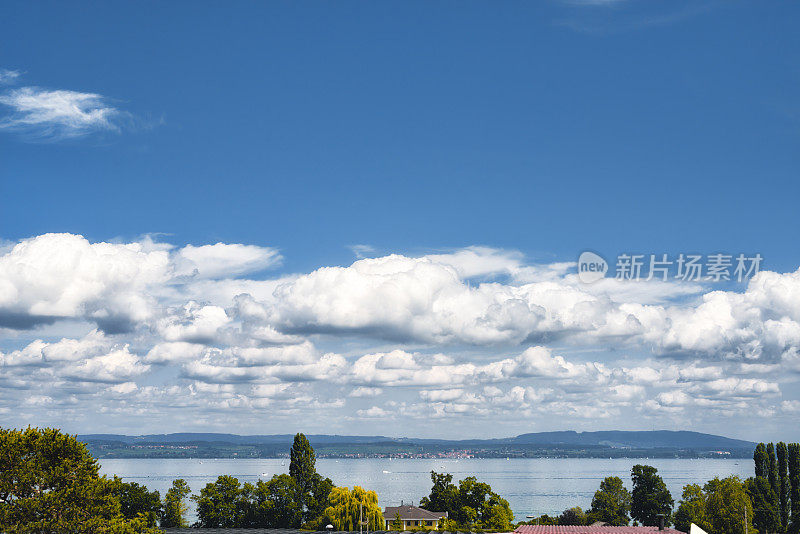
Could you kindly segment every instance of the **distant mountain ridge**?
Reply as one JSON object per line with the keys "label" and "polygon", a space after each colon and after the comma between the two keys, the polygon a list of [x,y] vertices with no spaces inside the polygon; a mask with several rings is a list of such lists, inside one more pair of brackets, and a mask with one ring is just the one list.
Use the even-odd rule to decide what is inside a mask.
{"label": "distant mountain ridge", "polygon": [[[197,442],[212,443],[253,444],[275,444],[292,443],[294,434],[254,435],[242,435],[222,433],[172,433],[168,434],[154,434],[134,436],[115,434],[93,434],[77,435],[81,441],[113,441],[131,444],[144,443],[193,443]],[[308,435],[309,440],[327,444],[352,443],[356,444],[382,442],[395,440],[382,436],[350,436],[328,435]]]}
{"label": "distant mountain ridge", "polygon": [[651,448],[717,448],[721,449],[740,448],[754,448],[757,443],[721,436],[689,431],[673,431],[659,430],[657,431],[613,431],[579,432],[572,431],[556,432],[547,432],[523,434],[511,439],[512,443],[542,444],[603,445],[646,449]]}
{"label": "distant mountain ridge", "polygon": [[[645,449],[712,449],[725,451],[735,449],[753,449],[756,443],[722,436],[689,431],[621,431],[614,430],[588,432],[566,431],[528,433],[513,437],[494,439],[471,439],[455,440],[428,438],[394,438],[385,436],[307,435],[313,445],[360,445],[393,443],[413,445],[433,445],[455,447],[477,447],[528,446],[551,447],[585,447]],[[146,444],[220,443],[243,445],[287,445],[291,443],[293,434],[257,435],[243,435],[219,433],[173,433],[134,436],[114,434],[85,434],[77,437],[84,442],[115,442],[129,445]]]}

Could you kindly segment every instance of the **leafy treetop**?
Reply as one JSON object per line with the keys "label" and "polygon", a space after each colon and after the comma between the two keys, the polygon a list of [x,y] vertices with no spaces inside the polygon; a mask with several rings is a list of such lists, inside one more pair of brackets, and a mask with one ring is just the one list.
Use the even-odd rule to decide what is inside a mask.
{"label": "leafy treetop", "polygon": [[636,465],[632,468],[631,475],[633,483],[631,510],[631,514],[634,519],[645,526],[659,526],[659,516],[663,514],[665,524],[669,524],[674,501],[663,479],[658,475],[655,467],[644,465]]}

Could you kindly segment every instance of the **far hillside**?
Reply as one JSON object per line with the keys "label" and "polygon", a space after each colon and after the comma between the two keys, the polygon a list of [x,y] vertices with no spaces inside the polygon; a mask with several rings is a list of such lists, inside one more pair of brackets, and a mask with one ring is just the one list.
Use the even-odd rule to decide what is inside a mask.
{"label": "far hillside", "polygon": [[[616,457],[639,458],[699,458],[703,457],[746,458],[751,456],[756,443],[721,436],[687,431],[611,431],[581,432],[571,431],[528,433],[509,438],[453,440],[367,436],[308,435],[320,458],[383,457],[431,458],[452,456],[485,458],[502,457],[557,457],[612,458]],[[270,458],[284,457],[293,436],[287,434],[265,435],[246,435],[207,433],[176,433],[134,436],[111,434],[90,434],[77,436],[86,443],[94,455],[103,458]]]}

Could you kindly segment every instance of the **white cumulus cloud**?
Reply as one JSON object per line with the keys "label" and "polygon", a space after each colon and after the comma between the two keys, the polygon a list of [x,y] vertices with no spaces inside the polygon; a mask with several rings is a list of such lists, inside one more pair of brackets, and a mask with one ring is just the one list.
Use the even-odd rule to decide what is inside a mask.
{"label": "white cumulus cloud", "polygon": [[6,337],[0,359],[0,412],[15,415],[21,405],[43,416],[63,410],[140,418],[149,413],[194,425],[201,422],[258,421],[259,416],[340,420],[357,415],[367,423],[396,415],[413,422],[482,420],[515,426],[524,421],[601,420],[667,422],[717,421],[733,414],[746,418],[759,413],[783,420],[795,410],[800,362],[800,272],[761,272],[742,290],[715,290],[689,284],[645,282],[634,285],[609,279],[587,286],[578,281],[571,264],[532,265],[518,252],[479,247],[414,257],[396,254],[297,273],[269,272],[281,264],[275,248],[221,243],[178,247],[145,239],[96,243],[74,234],[47,234],[0,246],[0,324]]}

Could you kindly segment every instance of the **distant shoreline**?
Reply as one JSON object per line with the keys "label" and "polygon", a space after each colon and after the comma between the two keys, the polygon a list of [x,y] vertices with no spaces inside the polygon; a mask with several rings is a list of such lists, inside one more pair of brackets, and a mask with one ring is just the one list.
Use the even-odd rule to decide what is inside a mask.
{"label": "distant shoreline", "polygon": [[[542,456],[538,457],[510,457],[509,460],[620,460],[626,459],[631,460],[747,460],[751,458],[744,456],[706,457],[700,456],[619,456],[613,457],[591,456],[576,457],[556,456]],[[160,456],[96,456],[97,460],[228,460],[277,460],[283,458],[269,457],[182,457]],[[398,459],[418,461],[444,459],[448,458],[421,457],[417,458],[387,457],[321,457],[317,460],[346,460],[351,461],[374,460],[394,460]],[[503,458],[487,457],[473,457],[460,460],[503,460]]]}
{"label": "distant shoreline", "polygon": [[[410,438],[393,438],[381,436],[308,435],[319,458],[342,459],[377,458],[439,459],[494,458],[683,458],[690,459],[713,458],[751,458],[756,443],[708,434],[686,431],[661,431],[540,432],[499,439],[475,439],[457,440]],[[78,436],[95,458],[196,458],[200,459],[249,458],[286,458],[291,435],[249,435],[202,433],[175,433],[171,434],[135,436],[100,434]]]}
{"label": "distant shoreline", "polygon": [[[496,460],[541,459],[685,459],[749,459],[752,453],[748,451],[720,454],[711,452],[691,451],[643,451],[636,453],[609,450],[605,454],[594,451],[590,454],[582,454],[577,452],[570,454],[556,452],[536,454],[474,454],[458,456],[429,454],[388,455],[372,454],[351,454],[331,455],[321,454],[316,457],[321,460],[365,460],[369,459],[404,460],[455,460],[492,459]],[[118,450],[99,452],[90,447],[90,451],[95,458],[102,459],[194,459],[198,460],[213,459],[289,459],[284,455],[264,455],[231,453],[227,454],[215,454],[198,450],[191,454],[187,451],[138,451]]]}

